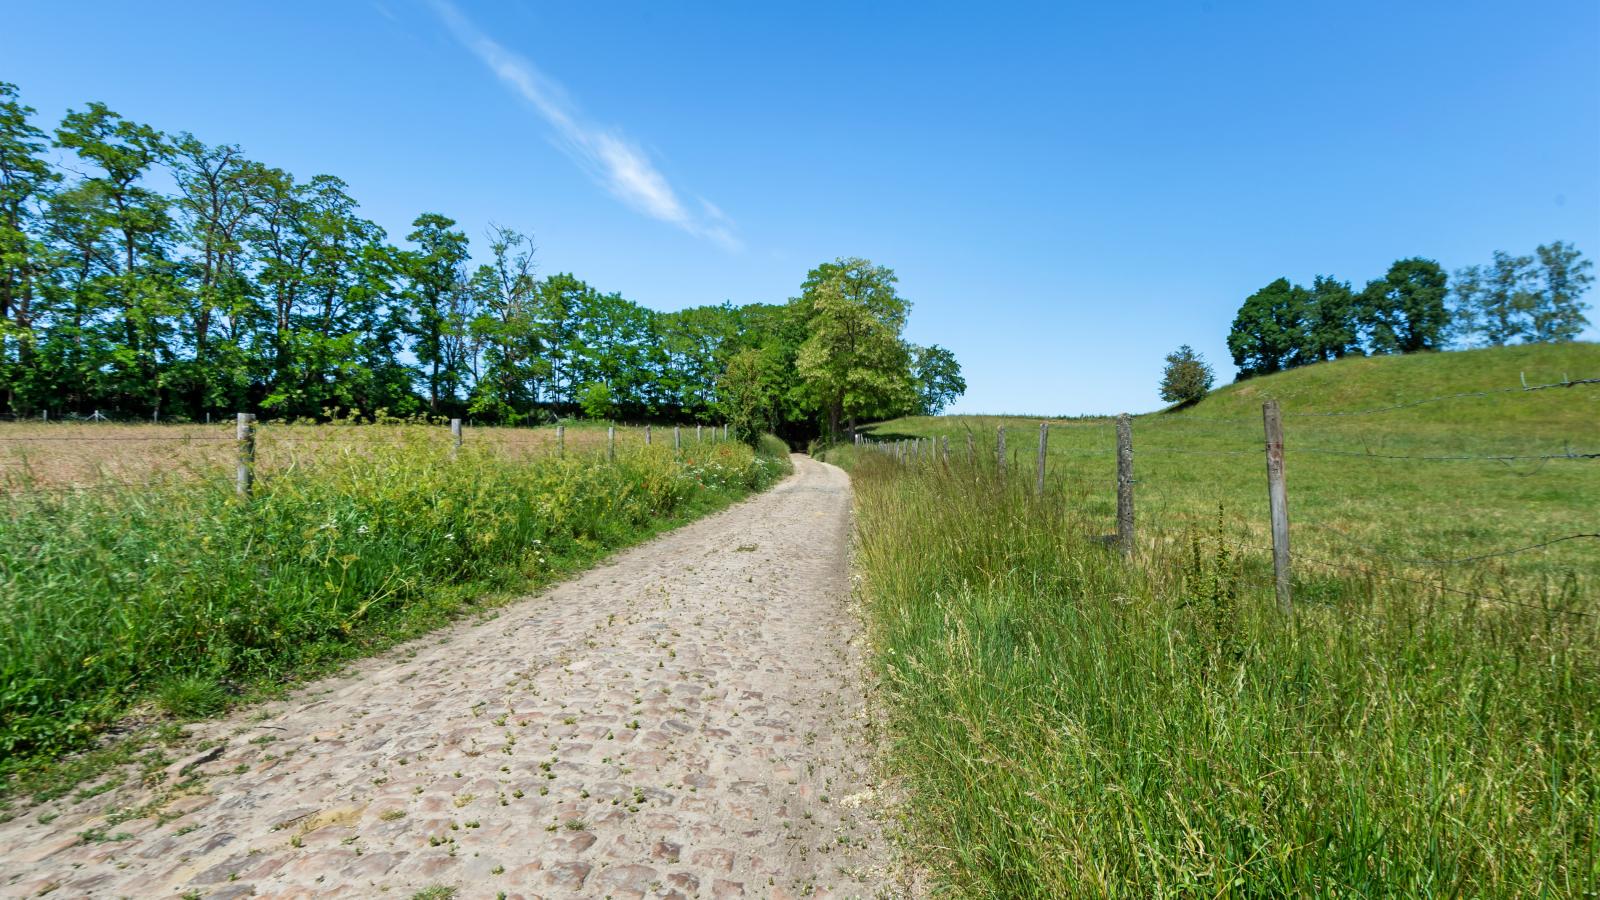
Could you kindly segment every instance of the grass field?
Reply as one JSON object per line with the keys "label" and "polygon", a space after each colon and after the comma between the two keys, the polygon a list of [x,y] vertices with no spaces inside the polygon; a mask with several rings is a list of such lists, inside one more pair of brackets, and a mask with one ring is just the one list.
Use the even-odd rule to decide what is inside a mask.
{"label": "grass field", "polygon": [[[786,452],[773,438],[760,455],[734,442],[688,443],[679,454],[666,442],[626,441],[607,462],[603,428],[568,431],[568,453],[538,452],[475,432],[454,457],[440,428],[351,429],[264,427],[261,472],[254,498],[241,504],[220,461],[163,465],[170,442],[141,462],[161,483],[154,487],[92,482],[66,489],[29,480],[10,494],[0,524],[0,773],[25,788],[28,774],[62,753],[88,746],[102,729],[132,713],[183,716],[211,713],[242,694],[316,671],[438,625],[491,591],[528,588],[765,486],[788,468]],[[115,463],[156,441],[82,442],[81,459],[100,454]],[[143,435],[143,431],[97,426],[50,426],[52,437],[84,432]]]}
{"label": "grass field", "polygon": [[[27,421],[0,423],[0,494],[44,491],[72,487],[98,489],[230,477],[237,456],[235,423],[205,425],[179,424],[72,423]],[[314,467],[324,460],[398,444],[449,446],[450,436],[447,425],[391,424],[295,424],[264,421],[257,428],[257,469],[264,476]],[[554,452],[559,444],[555,426],[513,428],[468,426],[464,431],[464,446],[485,446],[506,459],[525,459]],[[573,453],[605,449],[608,425],[591,422],[565,423],[561,444]],[[645,445],[645,427],[621,426],[615,428],[618,448]],[[672,426],[652,428],[649,438],[653,445],[672,446]],[[695,426],[686,426],[680,436],[686,448],[698,444]],[[712,442],[718,433],[707,425],[698,439]]]}
{"label": "grass field", "polygon": [[[1600,376],[1600,344],[1575,343],[1399,357],[1354,358],[1231,385],[1185,410],[1140,416],[1133,419],[1136,511],[1144,551],[1180,544],[1195,526],[1212,527],[1221,512],[1226,534],[1242,553],[1269,546],[1261,402],[1275,396],[1283,408],[1290,517],[1303,595],[1314,602],[1321,579],[1348,576],[1348,566],[1425,579],[1475,592],[1558,597],[1574,576],[1582,583],[1565,589],[1594,593],[1600,572],[1600,539],[1571,540],[1537,552],[1441,566],[1429,562],[1495,553],[1574,534],[1600,532],[1600,459],[1418,460],[1394,456],[1531,456],[1600,452],[1600,384],[1452,399],[1364,415],[1339,415],[1463,392],[1490,391]],[[1048,481],[1076,510],[1114,530],[1116,456],[1113,418],[1049,420]],[[955,416],[892,420],[870,430],[874,439],[947,436],[956,457],[964,456],[969,432],[984,462],[992,465],[997,428],[1006,427],[1009,466],[1020,478],[1033,478],[1040,418]]]}
{"label": "grass field", "polygon": [[[1362,416],[1311,418],[1306,413],[1353,411],[1466,392],[1600,375],[1600,346],[1574,345],[1337,362],[1231,386],[1184,412],[1141,417],[1133,424],[1141,535],[1138,557],[1127,562],[1096,539],[1112,530],[1114,456],[1109,419],[1051,422],[1048,493],[1036,498],[1031,487],[1038,419],[957,417],[884,422],[875,435],[951,435],[954,464],[900,465],[881,453],[841,448],[829,456],[851,467],[858,498],[861,586],[890,727],[887,772],[902,784],[910,849],[943,887],[960,896],[1582,896],[1600,886],[1600,541],[1583,539],[1482,562],[1437,567],[1417,558],[1466,556],[1599,529],[1600,460],[1406,462],[1309,453],[1314,448],[1420,455],[1518,455],[1600,450],[1600,384],[1465,398]],[[1284,405],[1298,606],[1291,621],[1275,612],[1265,543],[1265,484],[1259,403],[1273,395]],[[1008,477],[994,472],[992,443],[997,425],[1013,426]],[[962,461],[968,429],[987,451],[975,467]],[[1488,595],[1477,601],[1440,587]]]}

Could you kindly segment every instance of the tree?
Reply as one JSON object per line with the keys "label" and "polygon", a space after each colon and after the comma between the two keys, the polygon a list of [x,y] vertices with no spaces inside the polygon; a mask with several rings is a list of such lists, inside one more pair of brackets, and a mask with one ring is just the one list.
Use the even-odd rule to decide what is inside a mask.
{"label": "tree", "polygon": [[754,348],[733,355],[717,382],[718,408],[727,422],[735,438],[753,446],[758,442],[761,435],[773,427],[776,414],[776,404],[773,397],[776,385],[769,374],[763,352]]}
{"label": "tree", "polygon": [[1531,339],[1538,341],[1571,341],[1589,324],[1582,311],[1589,307],[1580,300],[1594,279],[1589,273],[1592,264],[1578,249],[1558,240],[1553,244],[1537,246],[1538,270],[1542,283],[1532,317]]}
{"label": "tree", "polygon": [[35,110],[20,103],[16,86],[0,81],[0,380],[7,386],[8,406],[16,407],[18,385],[32,365],[35,345],[34,316],[48,262],[45,247],[36,237],[41,205],[48,200],[49,192],[59,176],[52,172],[42,156],[46,135],[29,121]]}
{"label": "tree", "polygon": [[479,267],[472,278],[472,289],[478,298],[479,315],[472,324],[473,335],[484,351],[484,370],[477,380],[469,411],[513,425],[531,418],[538,398],[538,383],[550,373],[550,362],[544,358],[545,334],[538,317],[538,286],[533,239],[508,228],[491,225],[488,237],[492,261]]}
{"label": "tree", "polygon": [[1536,302],[1533,265],[1533,258],[1525,256],[1513,256],[1502,251],[1495,251],[1490,267],[1470,266],[1458,271],[1453,291],[1456,304],[1456,329],[1463,338],[1478,333],[1490,346],[1501,346],[1526,336],[1529,328],[1528,318]]}
{"label": "tree", "polygon": [[1288,368],[1304,360],[1304,330],[1308,294],[1304,288],[1292,284],[1285,278],[1279,278],[1248,297],[1237,314],[1227,340],[1230,352],[1241,377],[1269,374]]}
{"label": "tree", "polygon": [[110,270],[103,282],[94,286],[99,297],[108,301],[119,313],[120,332],[113,340],[110,380],[116,405],[160,409],[162,364],[171,359],[170,327],[179,302],[174,268],[164,254],[171,235],[168,200],[142,183],[147,172],[171,151],[163,135],[152,127],[127,120],[100,103],[90,103],[85,112],[69,111],[56,132],[56,145],[70,150],[101,173],[84,178],[79,186],[88,202],[81,206],[96,218],[92,225],[116,236],[118,255],[107,258]]}
{"label": "tree", "polygon": [[416,317],[413,323],[415,341],[413,352],[424,369],[427,400],[430,412],[439,414],[442,407],[454,403],[465,379],[463,301],[460,295],[467,293],[463,270],[468,258],[468,240],[465,234],[453,228],[455,221],[440,214],[424,213],[412,223],[415,230],[407,238],[418,247],[405,257],[405,275],[409,283],[408,294]]}
{"label": "tree", "polygon": [[1182,345],[1177,351],[1168,354],[1160,389],[1160,395],[1163,400],[1170,403],[1188,404],[1203,398],[1210,389],[1214,380],[1213,368],[1205,361],[1203,356],[1187,345]]}
{"label": "tree", "polygon": [[1451,318],[1445,302],[1448,278],[1437,262],[1420,258],[1397,260],[1383,278],[1370,281],[1361,296],[1362,319],[1372,351],[1381,353],[1410,353],[1441,348],[1448,336]]}
{"label": "tree", "polygon": [[859,258],[843,258],[812,270],[803,285],[800,309],[806,317],[808,335],[797,356],[797,374],[815,390],[826,416],[828,436],[837,438],[844,420],[853,434],[858,417],[891,414],[911,408],[916,400],[908,348],[899,337],[909,311],[909,303],[896,294],[894,271]]}
{"label": "tree", "polygon": [[1296,355],[1303,362],[1313,362],[1337,359],[1361,352],[1358,318],[1358,305],[1350,284],[1328,276],[1317,275],[1306,298],[1302,328],[1302,345]]}
{"label": "tree", "polygon": [[917,394],[917,412],[921,415],[931,416],[940,414],[946,407],[965,392],[966,386],[959,363],[952,352],[938,345],[926,347],[915,347],[913,353],[913,370]]}

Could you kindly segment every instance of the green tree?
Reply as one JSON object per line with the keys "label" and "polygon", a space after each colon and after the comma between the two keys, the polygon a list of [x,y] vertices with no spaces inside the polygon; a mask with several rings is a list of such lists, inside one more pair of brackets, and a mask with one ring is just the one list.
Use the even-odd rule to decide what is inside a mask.
{"label": "green tree", "polygon": [[1305,319],[1309,296],[1305,289],[1291,283],[1285,278],[1279,278],[1248,297],[1235,317],[1227,343],[1241,378],[1274,373],[1305,361]]}
{"label": "green tree", "polygon": [[1358,318],[1360,309],[1350,284],[1331,277],[1318,275],[1306,297],[1302,328],[1302,345],[1296,355],[1300,362],[1312,362],[1336,359],[1362,352]]}
{"label": "green tree", "polygon": [[1408,258],[1393,263],[1384,278],[1371,280],[1361,295],[1362,321],[1367,331],[1369,344],[1375,353],[1410,353],[1441,348],[1449,335],[1451,317],[1445,301],[1448,291],[1448,278],[1437,262],[1421,258]]}
{"label": "green tree", "polygon": [[853,434],[858,417],[888,415],[911,409],[916,402],[909,349],[900,337],[911,305],[896,293],[897,280],[892,270],[858,258],[843,258],[811,270],[802,288],[801,309],[806,317],[808,335],[796,358],[797,374],[814,389],[826,416],[827,435],[837,438],[844,422]]}
{"label": "green tree", "polygon": [[526,421],[534,415],[539,382],[550,374],[550,362],[544,358],[544,331],[538,316],[538,283],[532,239],[509,228],[490,226],[489,239],[492,261],[479,266],[472,278],[472,289],[478,297],[479,313],[472,326],[474,337],[483,348],[484,368],[476,383],[469,409],[475,414],[510,424]]}
{"label": "green tree", "polygon": [[1160,387],[1160,398],[1169,403],[1189,404],[1203,398],[1210,389],[1214,380],[1213,370],[1201,355],[1188,345],[1182,345],[1178,350],[1166,356],[1165,367]]}
{"label": "green tree", "polygon": [[966,390],[966,383],[961,374],[961,368],[954,354],[949,350],[938,345],[913,348],[913,371],[917,394],[917,410],[920,415],[938,415]]}
{"label": "green tree", "polygon": [[154,128],[125,119],[100,103],[90,103],[85,111],[69,111],[56,132],[56,145],[70,150],[99,173],[86,176],[79,185],[93,200],[83,206],[101,219],[97,224],[115,235],[118,252],[98,293],[118,309],[121,333],[112,350],[110,384],[117,407],[160,410],[163,367],[171,358],[170,333],[180,302],[175,269],[165,255],[172,233],[168,199],[142,182],[151,168],[166,159],[170,148],[164,136]]}
{"label": "green tree", "polygon": [[1537,270],[1541,285],[1532,317],[1531,339],[1538,341],[1569,341],[1575,339],[1589,323],[1583,311],[1589,307],[1580,300],[1594,279],[1589,272],[1593,265],[1577,248],[1560,241],[1536,247]]}
{"label": "green tree", "polygon": [[1530,315],[1537,301],[1533,259],[1527,256],[1514,256],[1497,250],[1489,267],[1471,266],[1458,270],[1453,288],[1456,308],[1456,330],[1463,338],[1479,334],[1487,345],[1500,346],[1527,336]]}
{"label": "green tree", "polygon": [[[18,409],[17,389],[34,380],[35,316],[50,264],[46,247],[37,237],[42,210],[58,177],[43,157],[47,135],[29,121],[35,110],[21,103],[16,86],[0,81],[0,383],[6,388],[6,406]],[[29,406],[45,397],[27,397],[24,405]]]}
{"label": "green tree", "polygon": [[407,238],[417,247],[406,256],[405,274],[408,282],[408,296],[415,312],[413,353],[423,368],[429,412],[439,414],[454,403],[466,379],[464,340],[465,322],[461,321],[462,302],[459,295],[467,292],[463,270],[469,256],[467,235],[454,229],[455,221],[439,214],[425,213],[413,222],[414,231]]}

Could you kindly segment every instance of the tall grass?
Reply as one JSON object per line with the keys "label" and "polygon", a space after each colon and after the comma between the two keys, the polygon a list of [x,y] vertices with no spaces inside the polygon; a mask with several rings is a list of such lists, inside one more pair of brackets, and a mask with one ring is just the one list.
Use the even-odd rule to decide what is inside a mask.
{"label": "tall grass", "polygon": [[82,746],[104,725],[149,698],[179,710],[203,711],[239,685],[288,677],[439,623],[487,590],[542,580],[773,482],[788,460],[731,443],[688,447],[680,456],[667,447],[624,446],[613,463],[593,452],[519,459],[468,444],[454,460],[445,446],[425,436],[359,448],[263,478],[249,504],[236,502],[225,474],[153,490],[17,494],[0,517],[0,774],[35,759]]}
{"label": "tall grass", "polygon": [[989,469],[896,466],[881,454],[836,454],[852,470],[857,494],[860,568],[873,648],[891,719],[889,769],[903,782],[913,852],[945,887],[962,896],[1576,896],[1600,886],[1600,630],[1594,619],[1517,607],[1484,607],[1403,583],[1323,579],[1291,623],[1276,615],[1260,559],[1236,557],[1229,541],[1203,526],[1129,564],[1095,539],[1106,527],[1058,490],[1034,499],[1029,475],[1002,479]]}

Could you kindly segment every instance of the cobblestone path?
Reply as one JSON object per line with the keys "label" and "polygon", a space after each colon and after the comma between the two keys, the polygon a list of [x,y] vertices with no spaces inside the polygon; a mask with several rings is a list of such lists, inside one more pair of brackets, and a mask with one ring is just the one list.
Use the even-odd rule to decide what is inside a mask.
{"label": "cobblestone path", "polygon": [[[442,631],[278,700],[196,728],[194,741],[225,740],[217,752],[189,751],[156,786],[121,786],[86,800],[68,798],[33,808],[0,827],[0,895],[68,897],[378,896],[408,898],[426,889],[455,888],[457,897],[867,897],[895,895],[868,768],[857,627],[847,608],[848,479],[836,468],[796,456],[796,473],[774,489],[625,553],[574,580],[500,610],[495,618]],[[187,765],[195,784],[175,790]]]}

